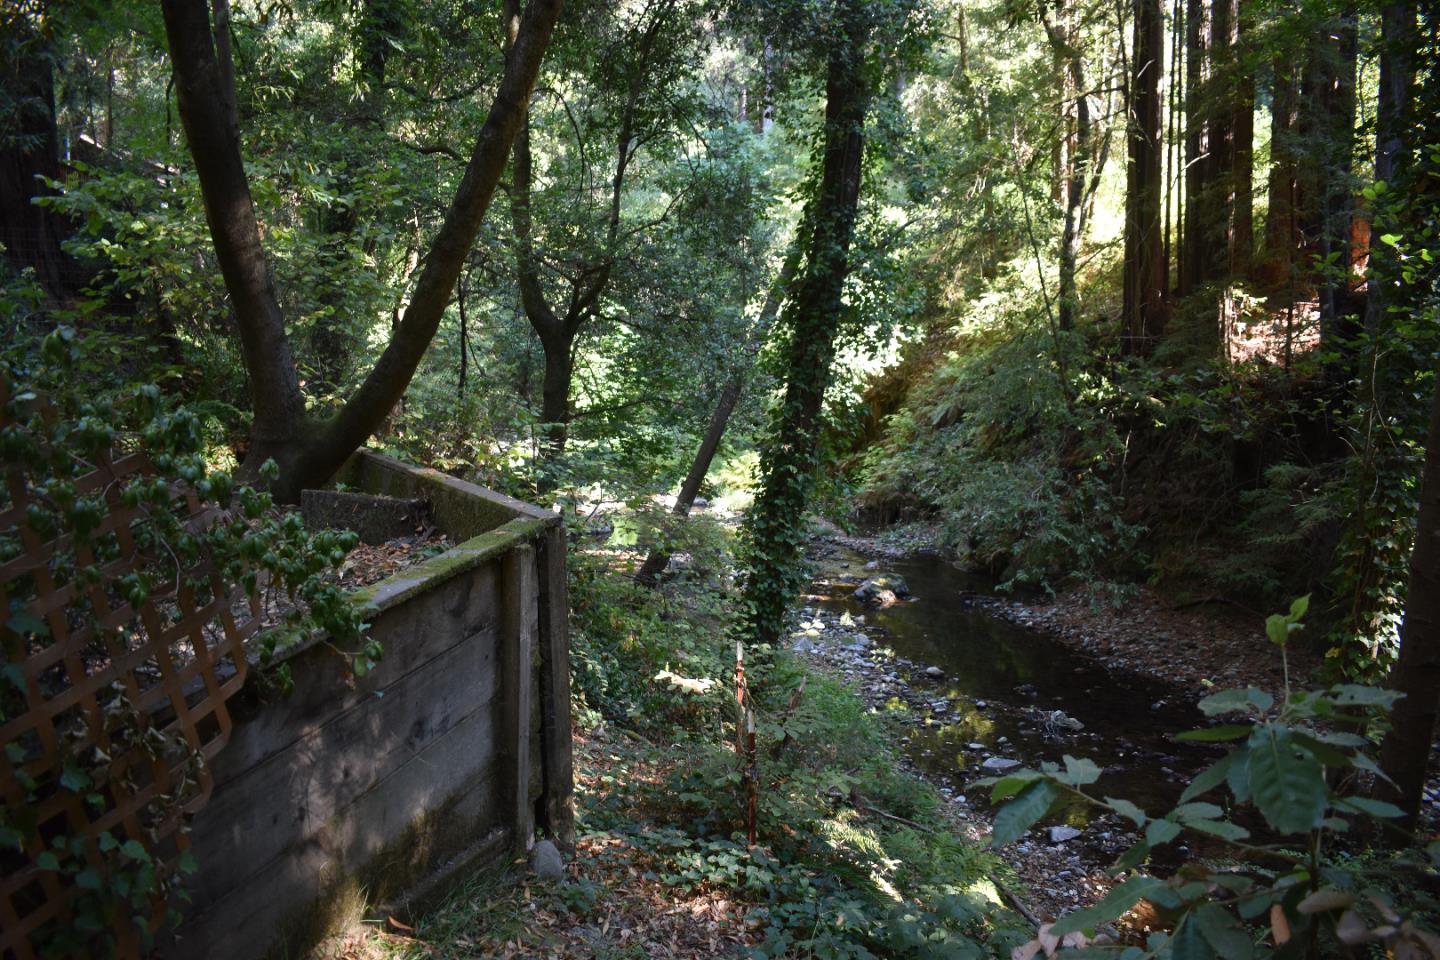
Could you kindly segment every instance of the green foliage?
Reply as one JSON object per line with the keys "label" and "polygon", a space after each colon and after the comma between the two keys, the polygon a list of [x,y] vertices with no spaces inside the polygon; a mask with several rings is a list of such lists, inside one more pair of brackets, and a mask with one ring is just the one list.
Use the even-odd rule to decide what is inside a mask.
{"label": "green foliage", "polygon": [[[1432,845],[1422,863],[1409,851],[1356,857],[1344,840],[1365,827],[1395,829],[1389,821],[1402,815],[1398,807],[1364,793],[1363,777],[1385,778],[1370,755],[1370,736],[1399,695],[1362,684],[1337,684],[1322,690],[1287,690],[1277,709],[1272,695],[1253,688],[1223,690],[1200,700],[1200,709],[1211,718],[1240,714],[1238,723],[1202,728],[1180,736],[1182,740],[1238,744],[1190,782],[1176,807],[1162,817],[1151,816],[1127,801],[1094,797],[1082,789],[1100,774],[1093,764],[1066,756],[1064,769],[1053,763],[988,780],[994,801],[1006,801],[996,818],[995,844],[1015,840],[1048,812],[1062,794],[1124,816],[1144,831],[1144,839],[1120,858],[1111,872],[1130,875],[1096,906],[1068,914],[1048,931],[1053,936],[1082,931],[1092,934],[1144,899],[1174,916],[1172,931],[1152,938],[1149,956],[1239,958],[1324,955],[1370,943],[1383,943],[1387,950],[1433,949],[1436,938],[1419,922],[1438,906],[1414,885],[1437,874],[1440,851]],[[1165,881],[1139,871],[1154,848],[1175,843],[1188,832],[1231,845],[1244,860],[1228,867],[1205,860],[1190,862]],[[1283,651],[1308,611],[1308,596],[1267,621],[1267,636]],[[1238,809],[1252,806],[1270,832],[1265,842],[1256,841]],[[1141,956],[1136,947],[1093,948],[1085,955]],[[1230,810],[1206,799],[1224,787],[1232,797]],[[1268,931],[1274,946],[1261,942]],[[1403,874],[1414,883],[1394,882]]]}
{"label": "green foliage", "polygon": [[[31,529],[54,540],[58,548],[46,566],[55,585],[96,585],[111,609],[160,597],[156,614],[163,629],[184,614],[165,599],[180,588],[194,591],[193,603],[202,608],[214,595],[210,569],[225,583],[287,596],[291,605],[281,624],[261,635],[256,645],[262,664],[269,664],[280,645],[299,635],[322,632],[360,676],[383,652],[364,636],[362,613],[327,576],[357,542],[353,532],[307,532],[298,514],[276,512],[268,494],[235,484],[229,474],[211,468],[206,440],[214,433],[202,412],[169,400],[155,384],[114,383],[109,337],[88,338],[61,326],[38,341],[20,336],[8,344],[0,363],[9,389],[8,425],[0,437],[0,461],[25,475],[30,499],[26,519]],[[204,762],[180,736],[161,737],[148,710],[130,701],[130,692],[117,683],[96,694],[106,730],[65,729],[63,767],[53,782],[38,781],[22,771],[40,756],[43,745],[29,734],[4,745],[21,779],[0,813],[0,833],[5,846],[30,853],[41,870],[59,873],[75,893],[69,913],[33,933],[32,941],[65,954],[107,949],[115,932],[126,926],[148,943],[157,905],[182,892],[182,876],[195,868],[187,853],[170,864],[156,861],[148,832],[105,832],[96,838],[40,831],[32,812],[42,799],[66,792],[82,796],[93,820],[107,811],[111,760],[133,749],[188,758],[189,765]],[[125,555],[119,532],[106,528],[107,500],[76,487],[99,457],[132,450],[145,453],[156,472],[117,479],[113,493],[135,514],[125,534],[134,545],[136,562],[123,577],[106,579],[105,567]],[[9,630],[20,636],[44,637],[50,628],[27,612],[34,584],[24,576],[10,584]],[[0,724],[30,710],[31,680],[11,662],[0,685]],[[182,788],[193,769],[166,796],[157,797],[144,822],[162,822],[192,798]],[[97,631],[91,656],[108,657],[114,643],[129,644],[134,623]],[[68,618],[98,618],[94,589],[81,589],[66,607]],[[14,561],[28,550],[14,534],[0,537],[0,561]],[[191,521],[190,498],[214,512],[203,527]],[[106,743],[108,750],[77,751],[69,743]],[[9,652],[17,662],[27,654],[24,644]],[[69,722],[88,725],[89,711]]]}
{"label": "green foliage", "polygon": [[880,503],[900,501],[938,509],[942,539],[967,565],[996,574],[1006,584],[1052,584],[1071,574],[1089,579],[1129,567],[1142,529],[1124,519],[1124,507],[1116,489],[1126,452],[1119,419],[1126,399],[1122,387],[1094,369],[1076,375],[1086,386],[1073,405],[1066,402],[1045,335],[1014,330],[1004,338],[975,338],[954,354],[909,397],[904,407],[890,418],[885,439],[867,454],[863,474],[866,500]]}

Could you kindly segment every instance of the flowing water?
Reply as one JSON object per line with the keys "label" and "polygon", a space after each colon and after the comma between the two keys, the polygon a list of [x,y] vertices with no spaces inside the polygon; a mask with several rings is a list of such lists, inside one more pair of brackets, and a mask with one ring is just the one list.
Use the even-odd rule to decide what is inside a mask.
{"label": "flowing water", "polygon": [[[875,574],[860,555],[842,550],[821,561],[814,601],[833,612],[845,611],[884,631],[879,642],[918,665],[940,667],[945,677],[937,682],[918,674],[912,683],[928,697],[950,700],[949,708],[908,726],[907,755],[924,772],[962,791],[972,779],[991,773],[980,766],[988,756],[1016,759],[1030,766],[1068,754],[1092,760],[1105,771],[1092,793],[1129,799],[1153,813],[1169,810],[1187,779],[1217,756],[1213,750],[1173,742],[1173,734],[1199,725],[1199,711],[1174,702],[1175,690],[1157,682],[1114,673],[1033,630],[1004,620],[966,598],[990,591],[991,583],[932,556],[882,562],[882,571],[905,577],[913,597],[883,610],[863,610],[850,594],[858,580]],[[1062,814],[1070,825],[1083,826],[1087,816],[1083,805],[1072,805]],[[1084,729],[1070,730],[1065,717],[1080,722]]]}

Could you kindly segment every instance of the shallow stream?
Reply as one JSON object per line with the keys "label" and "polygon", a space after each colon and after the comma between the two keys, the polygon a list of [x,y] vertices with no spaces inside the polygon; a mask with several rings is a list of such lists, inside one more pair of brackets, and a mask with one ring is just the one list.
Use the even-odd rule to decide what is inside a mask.
{"label": "shallow stream", "polygon": [[[1198,710],[1176,702],[1175,690],[1157,682],[1116,674],[1035,631],[1005,620],[974,600],[977,594],[990,594],[992,584],[934,556],[881,561],[879,570],[866,568],[866,558],[841,547],[821,558],[811,603],[817,608],[879,629],[874,641],[915,664],[909,690],[922,692],[927,705],[919,710],[894,702],[894,709],[908,714],[906,750],[911,761],[928,775],[962,793],[975,778],[993,774],[983,763],[994,756],[1033,765],[1068,754],[1092,760],[1105,771],[1092,793],[1129,799],[1153,813],[1168,811],[1188,779],[1217,756],[1211,749],[1173,742],[1173,734],[1201,725]],[[849,595],[859,581],[878,572],[898,574],[908,582],[912,597],[883,610],[867,610]],[[1070,826],[1085,827],[1089,816],[1083,804],[1065,808],[1062,817]],[[924,674],[928,665],[944,672],[939,680]],[[885,666],[876,660],[876,679],[884,681]],[[972,788],[972,801],[983,804],[985,796]]]}

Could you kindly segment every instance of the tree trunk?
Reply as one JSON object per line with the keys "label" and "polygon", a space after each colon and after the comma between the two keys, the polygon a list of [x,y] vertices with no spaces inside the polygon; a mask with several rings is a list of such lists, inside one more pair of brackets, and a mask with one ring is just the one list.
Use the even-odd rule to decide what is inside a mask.
{"label": "tree trunk", "polygon": [[561,0],[531,0],[510,50],[495,99],[478,134],[464,176],[425,261],[411,299],[385,350],[360,386],[333,419],[317,423],[306,420],[293,357],[263,249],[241,156],[233,73],[223,32],[214,35],[204,0],[162,0],[182,123],[195,162],[212,237],[239,327],[253,404],[252,447],[242,470],[253,477],[266,458],[274,457],[281,471],[271,489],[282,502],[295,502],[302,488],[325,482],[353,451],[372,434],[403,395],[435,333],[505,165],[559,12]]}
{"label": "tree trunk", "polygon": [[794,297],[783,314],[788,336],[785,393],[761,456],[761,488],[746,523],[750,544],[744,590],[745,625],[752,642],[772,646],[779,638],[788,606],[800,586],[800,531],[814,473],[822,408],[835,348],[862,177],[863,131],[870,95],[865,76],[865,49],[869,27],[865,0],[836,0],[836,32],[828,56],[825,121],[820,186],[812,202],[806,266]]}
{"label": "tree trunk", "polygon": [[1394,708],[1391,728],[1382,745],[1379,764],[1395,782],[1396,803],[1405,811],[1408,823],[1413,824],[1418,815],[1435,726],[1437,699],[1440,695],[1440,388],[1437,391],[1430,419],[1415,544],[1411,559],[1410,574],[1402,623],[1400,656],[1392,668],[1387,686],[1406,695]]}
{"label": "tree trunk", "polygon": [[1065,213],[1059,257],[1058,302],[1058,327],[1064,331],[1073,330],[1079,305],[1076,270],[1082,237],[1083,211],[1092,153],[1092,123],[1081,52],[1075,47],[1076,35],[1068,27],[1069,20],[1063,6],[1057,4],[1057,22],[1053,21],[1043,7],[1041,13],[1045,30],[1062,78],[1060,85],[1062,96],[1073,97],[1073,107],[1067,110],[1067,126],[1073,125],[1073,134],[1065,151],[1064,191]]}
{"label": "tree trunk", "polygon": [[1303,264],[1317,257],[1322,265],[1315,279],[1320,310],[1322,346],[1336,346],[1348,300],[1353,203],[1352,162],[1356,105],[1357,18],[1353,12],[1343,12],[1336,17],[1318,24],[1311,46],[1301,93],[1297,129],[1305,149],[1297,182],[1297,216],[1304,255]]}
{"label": "tree trunk", "polygon": [[34,201],[54,193],[40,178],[57,180],[61,177],[55,109],[52,51],[27,14],[17,6],[0,15],[0,28],[6,32],[9,51],[0,67],[0,96],[11,110],[4,129],[0,129],[0,240],[8,260],[16,270],[33,269],[36,281],[54,298],[63,299],[83,282],[76,263],[61,249],[61,241],[70,233],[64,219]]}
{"label": "tree trunk", "polygon": [[1253,187],[1254,166],[1253,159],[1255,87],[1254,71],[1249,54],[1248,41],[1253,24],[1251,9],[1253,0],[1235,0],[1235,53],[1232,59],[1234,73],[1231,126],[1232,144],[1231,148],[1232,178],[1230,209],[1231,219],[1229,261],[1229,271],[1232,278],[1246,277],[1250,273],[1254,248]]}
{"label": "tree trunk", "polygon": [[1124,289],[1122,349],[1130,354],[1147,353],[1164,328],[1164,291],[1165,275],[1161,232],[1162,162],[1160,79],[1163,73],[1163,17],[1159,0],[1134,0],[1134,36],[1128,141],[1129,160],[1126,201]]}
{"label": "tree trunk", "polygon": [[1206,85],[1206,9],[1204,0],[1186,0],[1185,49],[1186,53],[1184,106],[1185,118],[1183,245],[1177,292],[1181,296],[1187,296],[1203,283],[1204,267],[1209,255],[1204,226],[1205,152],[1208,148],[1204,109]]}
{"label": "tree trunk", "polygon": [[[767,296],[758,318],[746,341],[740,362],[723,388],[700,446],[685,478],[673,509],[674,515],[688,516],[728,426],[728,422],[742,394],[756,356],[798,269],[800,251],[798,246],[793,246]],[[656,548],[650,551],[634,578],[643,585],[654,586],[668,565],[670,555],[662,549]]]}
{"label": "tree trunk", "polygon": [[[1393,4],[1382,9],[1379,85],[1376,125],[1375,180],[1391,188],[1395,186],[1398,161],[1402,159],[1406,129],[1411,112],[1415,32],[1415,10],[1410,6]],[[1385,279],[1396,276],[1396,264],[1389,245],[1371,243],[1366,303],[1366,327],[1373,336],[1379,333],[1385,309]],[[1373,205],[1371,237],[1398,230],[1399,225],[1392,223],[1390,198],[1386,197]]]}
{"label": "tree trunk", "polygon": [[1298,161],[1296,144],[1299,95],[1298,76],[1294,67],[1294,51],[1282,50],[1273,59],[1271,101],[1271,142],[1272,162],[1267,187],[1268,196],[1265,229],[1264,278],[1270,285],[1293,285],[1295,259],[1298,243],[1296,201]]}
{"label": "tree trunk", "polygon": [[[619,119],[616,140],[615,166],[610,179],[609,208],[601,257],[578,272],[580,279],[573,281],[564,314],[557,313],[546,296],[535,251],[532,202],[533,166],[528,112],[514,141],[514,180],[511,205],[518,281],[523,310],[540,340],[544,354],[544,374],[542,390],[542,419],[545,439],[541,446],[536,486],[543,494],[555,488],[557,463],[566,445],[571,416],[569,394],[572,380],[576,338],[586,323],[596,316],[613,273],[620,236],[623,192],[628,168],[638,148],[635,131],[642,98],[647,89],[650,66],[658,40],[675,8],[675,0],[661,0],[638,42],[634,55],[636,65]],[[506,0],[506,10],[511,10],[519,0]]]}

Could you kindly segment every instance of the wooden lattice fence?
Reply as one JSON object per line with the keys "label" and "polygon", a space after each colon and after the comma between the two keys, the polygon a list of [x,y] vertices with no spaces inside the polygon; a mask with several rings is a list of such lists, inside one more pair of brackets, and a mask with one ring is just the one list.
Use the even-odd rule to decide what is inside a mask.
{"label": "wooden lattice fence", "polygon": [[189,484],[160,482],[144,453],[102,449],[82,457],[56,439],[57,412],[36,399],[14,398],[0,379],[0,450],[5,486],[0,501],[0,641],[5,649],[0,691],[0,786],[4,801],[3,848],[0,852],[0,956],[28,960],[45,950],[85,954],[107,938],[120,955],[134,955],[165,917],[171,881],[185,860],[187,819],[205,803],[212,788],[208,762],[225,745],[232,726],[225,702],[245,683],[244,641],[259,629],[257,600],[220,576],[196,549],[174,551],[163,532],[202,540],[218,508],[204,503]]}

